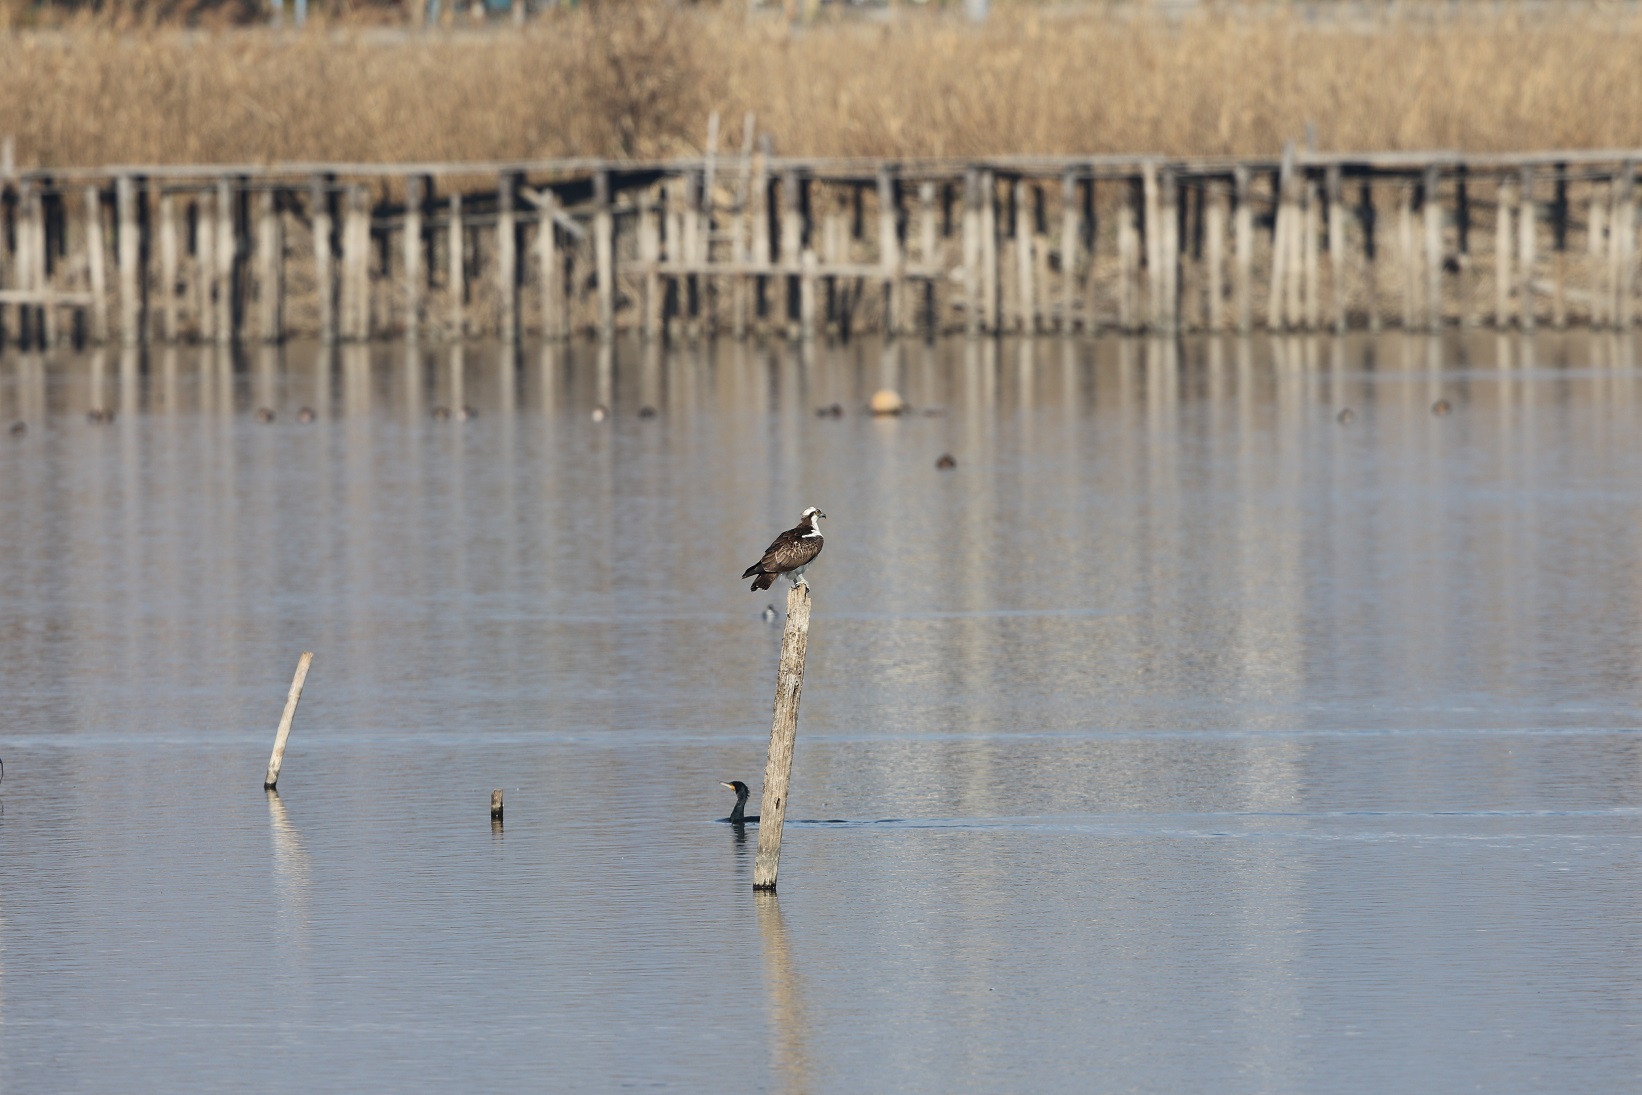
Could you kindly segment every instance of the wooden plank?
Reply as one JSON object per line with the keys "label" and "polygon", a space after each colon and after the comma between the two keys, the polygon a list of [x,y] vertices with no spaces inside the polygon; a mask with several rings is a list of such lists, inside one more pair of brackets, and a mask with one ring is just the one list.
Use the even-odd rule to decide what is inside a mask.
{"label": "wooden plank", "polygon": [[797,338],[801,332],[800,317],[791,310],[797,304],[801,308],[802,256],[802,225],[799,195],[799,177],[795,169],[783,173],[781,184],[781,224],[780,261],[788,272],[786,300],[783,311],[788,320],[788,337]]}
{"label": "wooden plank", "polygon": [[797,725],[811,612],[811,597],[808,585],[794,585],[789,590],[771,733],[761,800],[759,839],[754,868],[754,889],[776,890],[784,819],[788,804]]}
{"label": "wooden plank", "polygon": [[1619,242],[1618,251],[1619,270],[1616,280],[1617,301],[1616,322],[1620,329],[1628,331],[1634,322],[1634,308],[1637,276],[1636,267],[1637,201],[1636,168],[1634,162],[1628,161],[1622,166],[1619,181],[1619,200],[1616,215]]}
{"label": "wooden plank", "polygon": [[1162,235],[1160,202],[1156,162],[1148,161],[1142,166],[1142,229],[1145,258],[1147,311],[1144,325],[1155,331],[1159,327],[1163,311],[1164,291],[1161,247]]}
{"label": "wooden plank", "polygon": [[1160,237],[1157,251],[1160,263],[1161,329],[1172,336],[1180,330],[1180,280],[1181,258],[1179,189],[1174,171],[1164,169],[1158,173],[1159,219]]}
{"label": "wooden plank", "polygon": [[659,338],[662,313],[662,288],[659,268],[661,259],[659,215],[656,200],[647,196],[641,203],[638,236],[639,259],[643,274],[643,295],[642,335],[647,341]]}
{"label": "wooden plank", "polygon": [[1321,198],[1315,181],[1307,179],[1304,184],[1301,222],[1304,227],[1302,259],[1304,274],[1303,322],[1306,330],[1315,331],[1321,328],[1321,293],[1320,216]]}
{"label": "wooden plank", "polygon": [[[920,243],[919,260],[924,269],[939,269],[941,258],[939,251],[936,192],[936,183],[926,181],[919,184]],[[944,279],[936,278],[925,287],[924,300],[919,310],[920,318],[918,325],[927,335],[939,334],[939,290]]]}
{"label": "wooden plank", "polygon": [[1360,185],[1357,213],[1363,232],[1363,239],[1365,274],[1364,279],[1367,295],[1368,327],[1371,332],[1378,333],[1382,325],[1380,297],[1380,271],[1378,235],[1378,215],[1372,183],[1366,180]]}
{"label": "wooden plank", "polygon": [[1402,323],[1404,331],[1416,329],[1419,302],[1422,298],[1419,289],[1419,267],[1416,260],[1413,221],[1413,185],[1405,183],[1398,188],[1398,237],[1401,274]]}
{"label": "wooden plank", "polygon": [[1133,180],[1125,180],[1126,199],[1121,206],[1118,216],[1117,239],[1120,273],[1118,291],[1118,317],[1120,329],[1126,333],[1133,333],[1139,329],[1140,273],[1140,242],[1136,224],[1144,217],[1143,196]]}
{"label": "wooden plank", "polygon": [[215,194],[214,190],[200,193],[196,201],[195,250],[197,336],[206,343],[214,341],[217,315],[214,294],[216,279],[215,273],[217,257],[215,241],[216,220],[215,207]]}
{"label": "wooden plank", "polygon": [[1611,198],[1611,183],[1606,185],[1592,181],[1588,210],[1587,233],[1588,263],[1591,273],[1591,321],[1594,326],[1601,327],[1611,323],[1613,296],[1612,268],[1607,258],[1607,211]]}
{"label": "wooden plank", "polygon": [[1273,332],[1284,330],[1286,321],[1285,302],[1287,280],[1286,269],[1290,256],[1289,235],[1293,232],[1291,207],[1286,195],[1291,186],[1288,176],[1292,159],[1286,152],[1283,166],[1273,182],[1273,198],[1276,207],[1272,232],[1270,282],[1267,311],[1267,330]]}
{"label": "wooden plank", "polygon": [[336,308],[335,285],[332,258],[332,219],[330,209],[331,180],[322,174],[310,178],[308,187],[309,217],[312,226],[317,298],[321,340],[328,345],[336,338]]}

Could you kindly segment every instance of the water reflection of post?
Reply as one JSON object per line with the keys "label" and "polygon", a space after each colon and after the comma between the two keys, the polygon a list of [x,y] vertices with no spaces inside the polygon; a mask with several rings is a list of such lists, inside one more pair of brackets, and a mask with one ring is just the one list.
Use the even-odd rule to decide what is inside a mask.
{"label": "water reflection of post", "polygon": [[465,400],[465,344],[459,340],[449,347],[447,388],[448,386],[448,405],[453,413],[459,411]]}
{"label": "water reflection of post", "polygon": [[[107,359],[105,351],[98,349],[93,351],[90,357],[90,384],[89,409],[104,409],[108,407],[106,387]],[[38,357],[32,353],[25,356],[31,359]]]}
{"label": "water reflection of post", "polygon": [[778,1090],[789,1095],[801,1095],[811,1089],[813,1067],[810,1056],[802,991],[794,966],[777,894],[772,891],[759,891],[754,896],[762,944],[769,1015],[773,1033],[772,1068]]}
{"label": "water reflection of post", "polygon": [[295,950],[305,952],[307,948],[307,931],[309,920],[310,866],[298,831],[290,820],[277,790],[270,788],[265,793],[269,807],[276,903],[276,934]]}
{"label": "water reflection of post", "polygon": [[614,340],[607,338],[601,338],[598,343],[596,361],[596,394],[595,403],[614,410]]}
{"label": "water reflection of post", "polygon": [[405,341],[402,365],[403,400],[406,424],[411,424],[422,418],[424,413],[423,358],[418,341],[413,337]]}

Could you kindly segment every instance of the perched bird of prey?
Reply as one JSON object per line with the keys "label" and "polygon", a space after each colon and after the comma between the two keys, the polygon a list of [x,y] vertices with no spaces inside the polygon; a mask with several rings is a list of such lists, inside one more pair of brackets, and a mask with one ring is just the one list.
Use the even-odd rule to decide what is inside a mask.
{"label": "perched bird of prey", "polygon": [[760,561],[747,569],[741,577],[755,579],[750,588],[754,591],[769,589],[776,577],[785,574],[795,587],[801,584],[808,588],[808,584],[802,574],[822,550],[823,540],[817,522],[827,516],[817,508],[812,506],[804,510],[797,526],[782,533],[770,544]]}

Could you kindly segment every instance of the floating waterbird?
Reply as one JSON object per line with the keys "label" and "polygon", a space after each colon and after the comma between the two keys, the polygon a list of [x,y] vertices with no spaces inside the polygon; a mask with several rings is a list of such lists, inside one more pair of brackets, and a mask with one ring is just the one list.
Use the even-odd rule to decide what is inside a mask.
{"label": "floating waterbird", "polygon": [[1351,423],[1356,417],[1354,411],[1350,408],[1343,408],[1337,416],[1337,422],[1343,425]]}
{"label": "floating waterbird", "polygon": [[829,418],[839,418],[843,417],[844,411],[843,407],[838,403],[834,403],[830,405],[821,407],[816,410],[817,417]]}
{"label": "floating waterbird", "polygon": [[604,422],[608,414],[608,410],[604,405],[600,404],[595,406],[591,413],[592,422],[599,423]]}
{"label": "floating waterbird", "polygon": [[720,820],[736,825],[760,823],[759,815],[745,816],[745,808],[750,792],[749,786],[740,781],[721,782],[721,785],[733,791],[736,795],[736,803],[729,816]]}
{"label": "floating waterbird", "polygon": [[774,622],[778,616],[778,612],[774,605],[767,604],[760,617],[767,623]]}
{"label": "floating waterbird", "polygon": [[441,422],[449,420],[450,416],[450,412],[448,408],[441,406],[437,406],[431,412],[431,418],[435,421]]}
{"label": "floating waterbird", "polygon": [[301,423],[310,423],[314,421],[316,417],[314,410],[309,407],[305,406],[300,408],[297,414],[297,420]]}
{"label": "floating waterbird", "polygon": [[266,407],[261,407],[256,410],[255,417],[257,421],[265,424],[273,422],[276,416],[274,411]]}
{"label": "floating waterbird", "polygon": [[652,406],[643,406],[639,411],[637,416],[641,419],[652,419],[657,417],[657,410]]}
{"label": "floating waterbird", "polygon": [[1432,404],[1431,411],[1432,414],[1439,417],[1448,415],[1451,410],[1451,405],[1446,399],[1440,399]]}
{"label": "floating waterbird", "polygon": [[100,424],[112,423],[116,414],[112,409],[107,410],[99,408],[93,408],[87,412],[86,416],[88,423],[95,425]]}
{"label": "floating waterbird", "polygon": [[869,405],[869,410],[873,415],[882,416],[894,416],[908,413],[912,410],[910,406],[894,389],[884,388],[875,392],[871,398]]}
{"label": "floating waterbird", "polygon": [[754,591],[769,589],[776,577],[786,575],[793,586],[809,586],[802,574],[823,549],[823,539],[816,523],[827,516],[814,506],[804,509],[797,526],[782,533],[770,544],[760,561],[747,569],[741,578],[755,577],[750,589]]}
{"label": "floating waterbird", "polygon": [[455,416],[458,421],[467,421],[476,419],[478,415],[477,409],[465,404],[456,411]]}
{"label": "floating waterbird", "polygon": [[20,420],[13,422],[9,428],[9,432],[12,437],[21,437],[25,435],[27,431],[27,424]]}
{"label": "floating waterbird", "polygon": [[939,457],[935,465],[938,470],[950,470],[956,468],[957,462],[949,452]]}

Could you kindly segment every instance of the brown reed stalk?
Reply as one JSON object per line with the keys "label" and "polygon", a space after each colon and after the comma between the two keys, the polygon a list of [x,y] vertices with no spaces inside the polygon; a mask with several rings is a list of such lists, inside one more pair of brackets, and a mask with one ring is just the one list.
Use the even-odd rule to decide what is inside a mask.
{"label": "brown reed stalk", "polygon": [[1220,6],[1173,19],[1135,8],[1002,7],[984,27],[970,27],[950,13],[909,11],[882,23],[828,20],[795,31],[777,19],[748,18],[743,7],[691,9],[635,1],[546,14],[526,27],[420,33],[400,28],[313,26],[304,32],[113,29],[107,21],[80,22],[47,32],[0,30],[0,127],[15,135],[20,163],[48,166],[124,162],[254,162],[319,159],[375,161],[494,159],[583,155],[646,157],[690,152],[702,143],[710,110],[735,119],[752,110],[781,153],[856,156],[1102,153],[1273,154],[1313,123],[1322,148],[1498,150],[1642,146],[1642,17],[1621,8],[1393,8],[1313,19],[1286,7]]}

